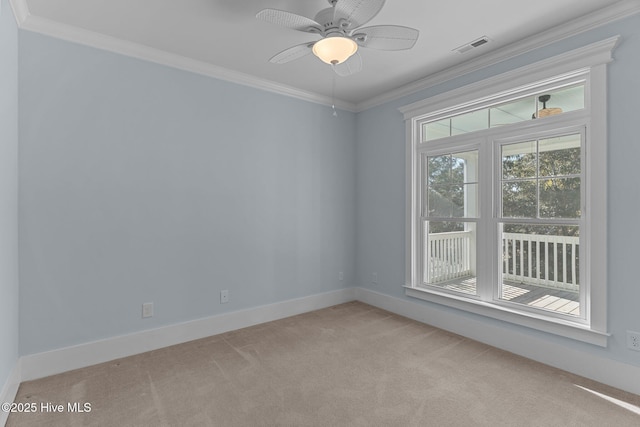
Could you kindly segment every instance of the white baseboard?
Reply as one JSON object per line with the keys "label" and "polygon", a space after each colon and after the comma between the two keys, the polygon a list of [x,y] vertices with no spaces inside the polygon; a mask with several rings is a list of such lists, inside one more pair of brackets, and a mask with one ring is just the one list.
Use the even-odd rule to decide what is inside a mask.
{"label": "white baseboard", "polygon": [[[524,336],[516,330],[501,326],[475,322],[450,310],[435,308],[425,309],[425,305],[361,288],[348,288],[233,312],[188,322],[92,342],[22,357],[4,387],[1,401],[13,401],[19,383],[161,348],[307,312],[354,300],[358,300],[389,311],[502,349],[545,364],[636,394],[640,394],[640,367],[574,349],[531,335]],[[0,426],[3,426],[3,414],[0,413]]]}
{"label": "white baseboard", "polygon": [[[20,368],[21,364],[19,359],[10,373],[8,378],[6,382],[0,391],[0,403],[13,402],[17,393],[19,386],[21,382],[21,370]],[[5,426],[10,413],[0,410],[0,426]]]}
{"label": "white baseboard", "polygon": [[206,337],[323,308],[354,300],[354,287],[329,292],[209,317],[192,321],[91,342],[78,345],[21,357],[21,381],[28,381],[141,353]]}
{"label": "white baseboard", "polygon": [[427,308],[422,304],[390,296],[363,288],[355,288],[355,299],[362,302],[466,337],[557,368],[633,393],[640,394],[640,367],[585,352],[548,341],[532,335],[525,336],[517,331],[506,327],[470,321],[467,317],[456,314],[449,309]]}

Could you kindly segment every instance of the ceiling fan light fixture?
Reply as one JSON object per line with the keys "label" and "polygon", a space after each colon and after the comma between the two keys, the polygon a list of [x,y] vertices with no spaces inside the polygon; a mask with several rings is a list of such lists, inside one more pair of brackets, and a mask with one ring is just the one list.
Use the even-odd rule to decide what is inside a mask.
{"label": "ceiling fan light fixture", "polygon": [[357,52],[358,46],[354,40],[343,36],[336,35],[327,37],[317,42],[313,46],[312,51],[319,59],[328,64],[336,65],[345,61]]}
{"label": "ceiling fan light fixture", "polygon": [[359,53],[360,48],[374,49],[388,51],[407,50],[413,48],[419,35],[418,29],[395,25],[378,25],[363,27],[363,25],[372,20],[384,6],[386,0],[327,0],[331,6],[319,11],[313,19],[290,12],[276,9],[265,9],[257,13],[256,17],[267,22],[308,34],[312,33],[322,37],[316,42],[310,42],[294,45],[278,53],[269,59],[271,63],[284,64],[303,57],[312,53],[325,63],[332,65],[332,70],[339,76],[350,76],[362,70],[362,57]]}

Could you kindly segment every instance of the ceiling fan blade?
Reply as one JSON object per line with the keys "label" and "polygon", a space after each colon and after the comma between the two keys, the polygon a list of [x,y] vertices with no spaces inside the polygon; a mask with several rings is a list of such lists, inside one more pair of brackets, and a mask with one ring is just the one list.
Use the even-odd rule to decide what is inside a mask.
{"label": "ceiling fan blade", "polygon": [[305,43],[303,44],[297,45],[289,48],[277,54],[270,59],[269,62],[278,64],[282,64],[298,59],[307,55],[313,51],[311,49],[314,43]]}
{"label": "ceiling fan blade", "polygon": [[265,9],[257,13],[256,18],[260,19],[267,22],[296,30],[305,32],[318,33],[322,33],[322,26],[315,21],[309,18],[289,12],[275,9]]}
{"label": "ceiling fan blade", "polygon": [[332,66],[333,69],[338,75],[343,77],[351,75],[361,71],[362,67],[362,59],[359,53],[357,52],[345,61],[341,63]]}
{"label": "ceiling fan blade", "polygon": [[335,12],[336,18],[345,18],[350,24],[344,28],[346,29],[354,29],[368,22],[375,17],[382,8],[384,6],[385,0],[338,0],[335,6]]}
{"label": "ceiling fan blade", "polygon": [[358,29],[356,34],[353,34],[352,37],[360,46],[380,50],[404,50],[412,48],[415,44],[420,32],[416,29],[408,27],[391,25],[380,25],[378,26],[367,27]]}

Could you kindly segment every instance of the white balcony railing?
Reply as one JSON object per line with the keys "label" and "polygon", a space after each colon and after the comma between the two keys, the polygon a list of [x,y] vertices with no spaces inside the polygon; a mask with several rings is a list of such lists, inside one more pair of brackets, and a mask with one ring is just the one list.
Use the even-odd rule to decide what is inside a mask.
{"label": "white balcony railing", "polygon": [[579,286],[579,237],[571,236],[539,235],[514,233],[503,233],[503,279],[513,281],[545,287],[570,291],[579,291]]}
{"label": "white balcony railing", "polygon": [[428,235],[429,247],[429,256],[430,260],[428,268],[429,283],[434,284],[472,275],[471,254],[475,249],[471,244],[471,239],[472,235],[471,231],[460,231],[457,232],[432,233]]}
{"label": "white balcony railing", "polygon": [[[503,257],[503,280],[574,292],[579,290],[579,237],[508,233],[503,233],[502,245]],[[428,283],[436,284],[475,275],[475,244],[472,244],[473,235],[471,231],[433,233],[428,235],[429,248]]]}

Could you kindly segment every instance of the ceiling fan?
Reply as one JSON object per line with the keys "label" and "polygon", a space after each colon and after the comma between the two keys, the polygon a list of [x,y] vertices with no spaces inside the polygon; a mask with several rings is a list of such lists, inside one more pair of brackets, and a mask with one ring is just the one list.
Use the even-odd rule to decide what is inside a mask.
{"label": "ceiling fan", "polygon": [[347,76],[359,72],[362,68],[362,59],[358,51],[358,47],[382,50],[407,50],[414,46],[420,32],[414,28],[392,25],[380,25],[360,28],[375,17],[383,7],[385,0],[328,0],[331,7],[322,10],[312,19],[286,11],[271,9],[264,9],[255,16],[262,20],[296,30],[321,36],[321,40],[301,44],[288,48],[272,57],[269,61],[273,63],[282,64],[298,59],[312,53],[331,66],[339,76]]}

